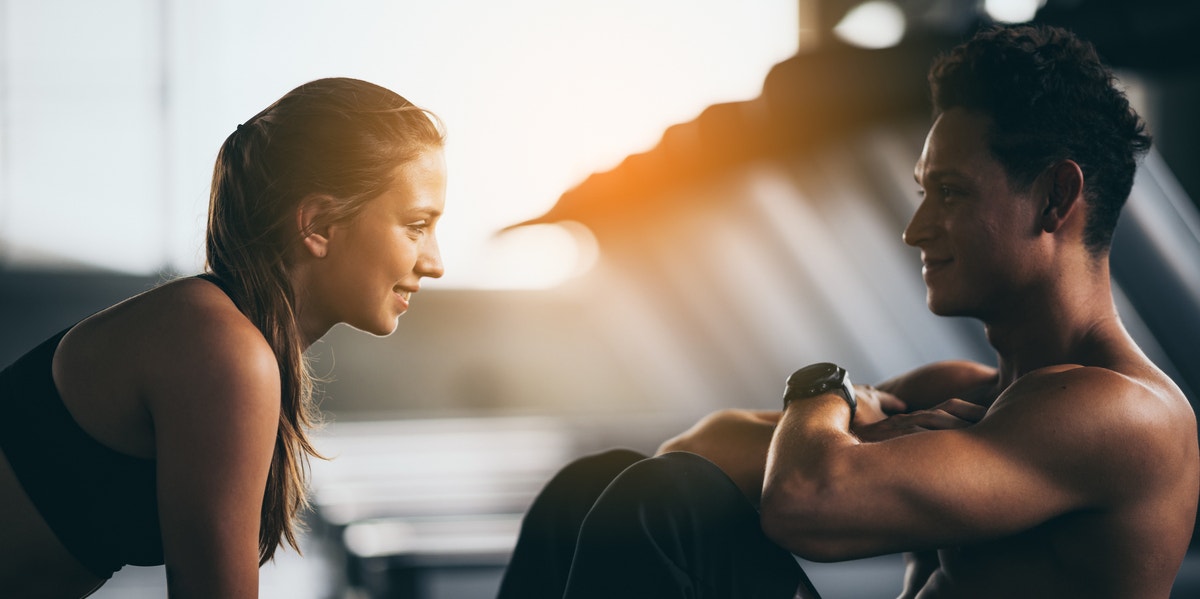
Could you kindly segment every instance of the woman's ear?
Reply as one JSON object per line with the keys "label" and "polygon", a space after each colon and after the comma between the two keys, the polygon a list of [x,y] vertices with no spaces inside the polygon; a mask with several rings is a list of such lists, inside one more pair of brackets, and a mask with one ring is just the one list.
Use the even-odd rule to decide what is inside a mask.
{"label": "woman's ear", "polygon": [[296,213],[296,220],[297,230],[301,238],[304,251],[315,258],[323,258],[327,255],[331,228],[326,218],[334,203],[334,199],[328,195],[320,194],[310,194],[301,201]]}
{"label": "woman's ear", "polygon": [[1071,160],[1064,160],[1055,164],[1046,171],[1042,189],[1043,202],[1041,205],[1043,209],[1041,226],[1044,232],[1053,233],[1059,230],[1077,213],[1082,220],[1084,209],[1079,207],[1083,205],[1084,181],[1081,169],[1077,163]]}

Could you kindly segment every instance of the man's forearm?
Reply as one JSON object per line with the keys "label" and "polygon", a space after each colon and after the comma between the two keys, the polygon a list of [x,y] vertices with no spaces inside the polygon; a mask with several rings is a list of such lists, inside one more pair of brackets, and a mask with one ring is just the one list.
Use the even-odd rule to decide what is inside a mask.
{"label": "man's forearm", "polygon": [[828,496],[829,483],[839,475],[838,450],[860,443],[849,431],[851,409],[838,394],[826,394],[792,402],[786,410],[773,438],[768,455],[761,506],[764,530],[778,543],[797,553],[803,553],[805,548],[821,549],[809,544],[819,543],[824,509],[822,503]]}
{"label": "man's forearm", "polygon": [[828,450],[843,444],[853,444],[858,442],[850,432],[851,414],[849,407],[841,397],[832,392],[823,395],[792,402],[784,412],[772,440],[770,453],[768,457],[768,477],[774,468],[782,475],[792,471],[804,473],[819,469]]}

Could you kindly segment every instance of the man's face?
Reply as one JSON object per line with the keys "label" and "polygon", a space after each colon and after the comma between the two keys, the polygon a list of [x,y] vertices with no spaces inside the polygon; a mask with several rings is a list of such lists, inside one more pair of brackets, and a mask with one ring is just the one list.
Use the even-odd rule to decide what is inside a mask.
{"label": "man's face", "polygon": [[988,117],[958,108],[945,112],[936,120],[928,135],[913,175],[922,189],[923,200],[904,233],[904,242],[921,250],[928,306],[935,314],[978,317],[985,320],[998,317],[1005,310],[1016,309],[1020,292],[1033,282],[1033,269],[1039,258],[1036,241],[1040,232],[1040,221],[1035,204],[1026,193],[1013,192],[1004,169],[987,148]]}

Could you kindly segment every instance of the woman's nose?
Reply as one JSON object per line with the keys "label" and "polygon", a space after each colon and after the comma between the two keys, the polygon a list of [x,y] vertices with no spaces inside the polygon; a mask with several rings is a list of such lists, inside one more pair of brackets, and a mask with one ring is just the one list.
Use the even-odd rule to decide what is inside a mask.
{"label": "woman's nose", "polygon": [[430,242],[422,253],[418,261],[416,272],[423,277],[436,278],[440,278],[444,273],[444,268],[440,253],[440,249],[435,237],[430,239]]}

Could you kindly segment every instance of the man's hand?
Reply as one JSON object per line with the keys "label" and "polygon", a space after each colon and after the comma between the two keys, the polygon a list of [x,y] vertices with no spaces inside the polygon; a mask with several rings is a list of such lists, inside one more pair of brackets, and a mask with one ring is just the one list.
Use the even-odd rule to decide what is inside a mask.
{"label": "man's hand", "polygon": [[904,587],[901,594],[897,599],[914,599],[924,587],[933,573],[940,569],[940,560],[937,551],[922,551],[918,552],[905,552],[904,557],[906,568],[904,579]]}
{"label": "man's hand", "polygon": [[767,451],[776,427],[782,415],[780,411],[763,411],[728,409],[711,413],[686,431],[662,444],[657,453],[661,454],[672,451],[684,451],[701,455],[720,467],[739,487],[753,503],[758,504],[761,493]]}
{"label": "man's hand", "polygon": [[906,403],[893,394],[869,385],[855,385],[855,393],[857,400],[857,407],[852,428],[856,428],[873,424],[892,415],[903,413],[908,409]]}
{"label": "man's hand", "polygon": [[878,442],[923,431],[957,429],[969,427],[982,419],[988,408],[959,399],[950,399],[928,410],[921,410],[905,414],[896,414],[869,424],[860,425],[857,417],[852,431],[864,442]]}

